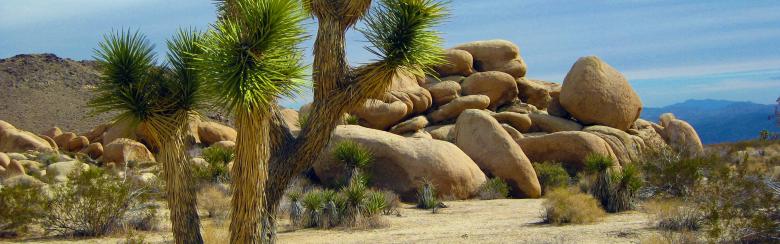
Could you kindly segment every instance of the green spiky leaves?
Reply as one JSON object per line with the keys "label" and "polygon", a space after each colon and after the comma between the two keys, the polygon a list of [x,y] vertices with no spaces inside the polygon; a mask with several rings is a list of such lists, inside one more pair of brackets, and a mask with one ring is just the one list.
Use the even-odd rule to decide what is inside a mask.
{"label": "green spiky leaves", "polygon": [[166,85],[175,96],[171,103],[172,109],[177,110],[193,111],[199,109],[205,100],[204,93],[202,87],[203,84],[201,74],[195,69],[196,59],[198,56],[203,54],[203,50],[198,43],[201,42],[202,34],[195,30],[192,29],[188,30],[180,30],[167,44],[169,50],[168,59],[171,71],[171,82]]}
{"label": "green spiky leaves", "polygon": [[438,32],[433,29],[446,18],[445,2],[432,0],[382,0],[380,5],[376,7],[366,19],[367,28],[360,30],[372,45],[366,49],[380,58],[380,63],[389,68],[400,68],[415,75],[423,76],[425,72],[430,72],[430,67],[443,61],[441,55],[443,51],[441,47],[443,42]]}
{"label": "green spiky leaves", "polygon": [[149,70],[154,67],[155,57],[152,51],[154,47],[149,42],[144,35],[137,32],[132,33],[128,30],[109,34],[104,36],[104,40],[95,51],[95,58],[98,62],[102,81],[97,86],[97,95],[87,104],[93,108],[93,113],[103,113],[111,111],[118,111],[117,119],[128,119],[134,123],[140,122],[156,111],[153,99],[155,94],[146,88],[151,85]]}
{"label": "green spiky leaves", "polygon": [[198,32],[191,30],[183,31],[167,43],[169,48],[168,61],[170,65],[156,65],[153,47],[145,36],[137,32],[123,31],[106,35],[104,40],[96,51],[95,57],[98,61],[102,75],[102,82],[97,84],[97,96],[88,103],[95,113],[118,112],[115,121],[128,121],[134,124],[144,122],[167,123],[164,118],[192,111],[202,103],[201,87],[201,78],[193,68],[195,57],[202,52],[196,43],[200,38]]}
{"label": "green spiky leaves", "polygon": [[230,3],[239,17],[227,17],[220,20],[213,26],[213,30],[206,35],[202,46],[204,51],[199,63],[204,76],[208,79],[208,90],[215,92],[214,96],[219,104],[230,111],[238,109],[259,109],[268,108],[279,97],[292,97],[300,91],[304,84],[303,78],[305,69],[302,60],[302,49],[298,46],[306,37],[302,22],[306,18],[297,0],[269,0],[263,1],[237,0]]}

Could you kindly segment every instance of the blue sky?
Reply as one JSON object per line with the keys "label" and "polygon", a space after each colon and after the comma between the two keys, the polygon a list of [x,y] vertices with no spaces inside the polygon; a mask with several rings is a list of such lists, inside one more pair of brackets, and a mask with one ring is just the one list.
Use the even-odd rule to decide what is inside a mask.
{"label": "blue sky", "polygon": [[[780,95],[780,13],[780,1],[743,0],[725,1],[602,0],[597,1],[516,0],[453,0],[451,6],[452,17],[440,28],[448,47],[468,41],[501,38],[517,43],[528,66],[528,77],[560,82],[576,59],[582,56],[597,55],[625,74],[638,92],[646,106],[662,106],[694,98],[728,99],[770,104]],[[157,45],[159,52],[164,52],[164,40],[180,27],[206,28],[215,20],[214,7],[208,0],[0,0],[0,59],[23,53],[37,53],[48,52],[74,59],[88,59],[104,33],[123,28],[138,29],[147,34]],[[373,57],[363,49],[364,38],[352,30],[348,35],[348,55],[353,65],[368,62]],[[305,95],[295,101],[284,103],[293,108],[309,99]],[[314,25],[309,27],[314,35]]]}

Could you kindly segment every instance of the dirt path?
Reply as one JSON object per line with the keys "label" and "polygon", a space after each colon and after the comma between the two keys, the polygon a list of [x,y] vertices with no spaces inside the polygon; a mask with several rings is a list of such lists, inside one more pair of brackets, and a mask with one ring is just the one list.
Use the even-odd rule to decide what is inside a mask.
{"label": "dirt path", "polygon": [[[449,207],[435,214],[430,211],[416,209],[409,205],[404,205],[399,211],[402,216],[386,216],[389,226],[381,229],[357,230],[334,229],[330,230],[307,229],[292,231],[283,231],[279,236],[279,243],[472,243],[476,242],[483,243],[638,243],[641,239],[656,232],[649,228],[645,214],[638,212],[631,212],[619,214],[611,214],[598,224],[559,226],[540,224],[543,199],[507,199],[486,201],[480,200],[446,202]],[[204,220],[204,237],[208,243],[226,243],[228,236],[226,224],[216,228],[209,220]],[[109,238],[72,240],[52,239],[26,241],[32,243],[120,243],[124,241],[124,235]],[[143,233],[147,242],[156,243],[168,243],[172,241],[171,235],[165,229],[161,232]]]}

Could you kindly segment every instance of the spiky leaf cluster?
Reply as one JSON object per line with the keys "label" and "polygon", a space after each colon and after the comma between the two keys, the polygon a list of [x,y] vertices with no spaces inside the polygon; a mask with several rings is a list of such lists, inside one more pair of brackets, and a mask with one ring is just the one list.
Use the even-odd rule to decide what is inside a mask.
{"label": "spiky leaf cluster", "polygon": [[302,60],[302,53],[299,45],[306,37],[302,22],[305,18],[297,0],[270,0],[264,1],[236,0],[231,3],[231,11],[236,11],[238,17],[226,16],[213,25],[211,31],[205,36],[202,47],[205,53],[199,60],[200,69],[204,71],[204,76],[210,81],[208,89],[213,92],[217,103],[232,112],[238,109],[250,109],[267,108],[279,97],[293,97],[304,84],[302,79],[305,69]]}
{"label": "spiky leaf cluster", "polygon": [[364,34],[371,45],[365,49],[379,57],[381,65],[389,69],[399,68],[418,76],[424,76],[426,72],[430,72],[430,67],[443,62],[441,55],[443,51],[441,47],[443,42],[438,32],[432,29],[443,21],[446,17],[445,2],[430,0],[382,0],[380,4],[373,9],[372,14],[368,15],[366,19],[367,28],[359,30]]}
{"label": "spiky leaf cluster", "polygon": [[98,62],[102,75],[102,82],[98,83],[96,97],[89,102],[89,106],[93,108],[93,113],[104,113],[114,111],[119,111],[115,119],[128,121],[135,123],[154,121],[155,124],[168,123],[166,118],[185,112],[194,111],[202,101],[199,75],[193,68],[194,57],[202,51],[194,44],[199,41],[199,33],[193,30],[182,30],[173,39],[168,41],[168,46],[171,52],[167,55],[169,64],[158,65],[153,51],[154,47],[142,33],[127,31],[110,33],[104,37],[104,41],[99,44],[95,57]]}

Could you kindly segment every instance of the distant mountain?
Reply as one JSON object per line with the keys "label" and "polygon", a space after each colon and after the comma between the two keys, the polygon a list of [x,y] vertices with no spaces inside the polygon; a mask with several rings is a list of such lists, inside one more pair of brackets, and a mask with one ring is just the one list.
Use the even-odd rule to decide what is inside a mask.
{"label": "distant mountain", "polygon": [[689,122],[697,131],[703,142],[707,144],[738,141],[757,138],[760,131],[765,129],[775,132],[780,132],[780,128],[776,124],[776,119],[774,113],[775,105],[755,104],[757,103],[707,99],[705,100],[690,100],[660,108],[644,108],[641,117],[646,120],[657,122],[660,115],[664,113],[671,112],[678,118]]}
{"label": "distant mountain", "polygon": [[58,126],[67,131],[85,132],[99,124],[109,121],[106,115],[93,117],[89,115],[89,109],[85,104],[92,98],[94,86],[100,80],[96,62],[92,61],[77,61],[65,58],[60,58],[53,54],[23,54],[5,59],[0,59],[0,119],[8,122],[19,128],[39,133],[53,126]]}

